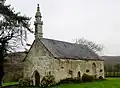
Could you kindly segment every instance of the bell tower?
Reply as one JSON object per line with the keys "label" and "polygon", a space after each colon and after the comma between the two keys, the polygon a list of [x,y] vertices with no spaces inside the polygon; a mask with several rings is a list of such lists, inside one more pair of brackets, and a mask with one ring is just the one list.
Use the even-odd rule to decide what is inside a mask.
{"label": "bell tower", "polygon": [[35,24],[35,40],[39,39],[43,37],[42,29],[43,21],[41,21],[42,16],[41,16],[39,4],[37,6],[37,13],[36,11],[34,26]]}

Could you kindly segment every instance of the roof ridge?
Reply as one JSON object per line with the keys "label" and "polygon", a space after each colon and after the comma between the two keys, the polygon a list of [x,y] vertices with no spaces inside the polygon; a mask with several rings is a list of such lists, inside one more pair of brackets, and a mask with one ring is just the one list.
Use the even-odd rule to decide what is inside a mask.
{"label": "roof ridge", "polygon": [[[83,44],[79,44],[70,42],[64,41],[59,40],[55,39],[43,38],[40,39],[45,39],[55,41],[67,43],[77,45],[81,45]],[[85,45],[83,45],[83,46],[87,46]]]}

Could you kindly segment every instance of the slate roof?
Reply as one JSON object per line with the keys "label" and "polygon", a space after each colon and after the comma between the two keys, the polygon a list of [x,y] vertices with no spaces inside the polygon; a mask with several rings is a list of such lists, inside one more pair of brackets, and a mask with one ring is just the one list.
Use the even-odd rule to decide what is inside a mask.
{"label": "slate roof", "polygon": [[68,59],[89,59],[96,60],[100,60],[98,55],[89,49],[87,46],[79,44],[64,42],[65,41],[60,41],[51,39],[41,38],[40,40],[48,50],[52,53],[55,58]]}

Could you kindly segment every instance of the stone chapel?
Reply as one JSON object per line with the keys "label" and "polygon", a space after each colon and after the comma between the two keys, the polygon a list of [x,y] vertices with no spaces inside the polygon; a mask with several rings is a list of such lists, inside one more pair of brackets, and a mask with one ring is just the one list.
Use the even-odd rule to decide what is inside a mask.
{"label": "stone chapel", "polygon": [[39,6],[38,4],[37,11],[35,17],[35,23],[34,21],[35,29],[35,39],[31,47],[28,52],[28,53],[24,59],[24,67],[23,74],[24,72],[24,77],[28,77],[32,79],[34,84],[35,85],[39,84],[44,76],[48,74],[50,74],[54,76],[55,77],[55,81],[58,82],[62,79],[68,78],[71,77],[82,77],[82,76],[84,73],[95,76],[97,78],[99,78],[101,75],[104,79],[104,61],[100,59],[100,57],[86,46],[80,44],[76,44],[62,41],[52,39],[44,38],[43,39],[43,34],[42,29],[43,21],[41,21],[41,17],[42,18]]}

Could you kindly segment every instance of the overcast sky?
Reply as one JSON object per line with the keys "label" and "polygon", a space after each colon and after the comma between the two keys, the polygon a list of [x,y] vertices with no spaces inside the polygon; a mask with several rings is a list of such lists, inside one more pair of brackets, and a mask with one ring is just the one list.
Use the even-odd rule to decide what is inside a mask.
{"label": "overcast sky", "polygon": [[[32,19],[31,21],[33,26],[34,17],[36,10],[37,3],[38,4],[40,4],[40,7],[41,13],[43,17],[42,19],[44,24],[43,27],[43,31],[44,35],[42,35],[46,38],[50,38],[64,41],[73,42],[74,39],[79,38],[84,38],[92,41],[99,44],[103,44],[104,46],[104,50],[102,54],[105,55],[120,55],[120,40],[119,36],[120,32],[120,0],[7,0],[7,3],[12,5],[15,9],[16,11],[20,11],[23,15],[25,14],[30,17],[32,17]],[[31,42],[35,39],[33,37],[29,36],[29,42],[33,43]]]}

